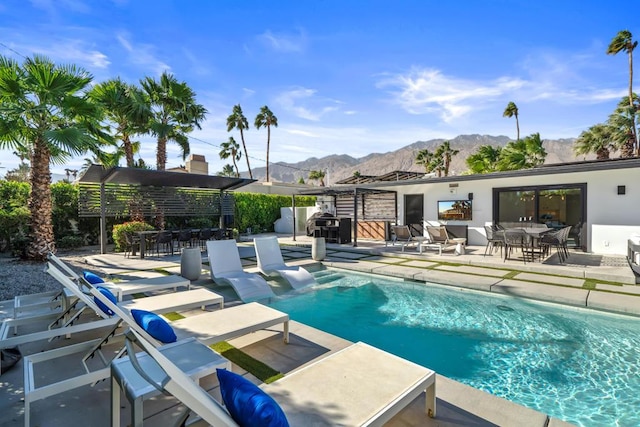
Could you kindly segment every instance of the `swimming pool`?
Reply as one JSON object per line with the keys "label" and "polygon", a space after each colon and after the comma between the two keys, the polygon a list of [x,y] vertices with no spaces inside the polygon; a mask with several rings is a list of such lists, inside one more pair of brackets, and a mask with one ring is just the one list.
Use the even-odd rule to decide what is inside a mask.
{"label": "swimming pool", "polygon": [[273,300],[270,305],[289,314],[290,318],[352,341],[363,341],[432,369],[440,374],[563,420],[582,426],[640,426],[640,363],[637,351],[640,347],[640,319],[490,294],[421,283],[406,282],[377,276],[332,271],[316,273],[319,281],[328,282],[311,290],[297,292]]}

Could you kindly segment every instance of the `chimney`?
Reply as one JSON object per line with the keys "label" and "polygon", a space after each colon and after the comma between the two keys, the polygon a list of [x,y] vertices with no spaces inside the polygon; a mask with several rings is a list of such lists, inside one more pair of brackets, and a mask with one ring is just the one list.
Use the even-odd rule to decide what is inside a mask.
{"label": "chimney", "polygon": [[189,158],[186,163],[186,168],[187,172],[195,174],[199,174],[208,175],[208,164],[205,159],[204,155],[191,154]]}

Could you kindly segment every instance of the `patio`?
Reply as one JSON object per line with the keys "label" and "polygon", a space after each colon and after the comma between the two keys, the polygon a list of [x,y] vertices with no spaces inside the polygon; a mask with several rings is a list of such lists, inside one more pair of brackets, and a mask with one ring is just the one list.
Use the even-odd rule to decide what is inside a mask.
{"label": "patio", "polygon": [[[577,306],[586,306],[640,315],[639,287],[633,285],[635,278],[623,257],[605,257],[572,252],[566,265],[559,265],[552,256],[543,263],[528,263],[512,260],[503,261],[498,255],[483,257],[484,247],[467,246],[465,255],[457,255],[450,251],[438,257],[437,252],[427,251],[421,256],[411,247],[402,252],[399,245],[386,247],[382,241],[360,240],[357,249],[350,245],[328,244],[325,266],[387,275],[420,281],[429,281],[554,301]],[[502,425],[559,426],[565,423],[441,376],[437,378],[438,418],[433,420],[424,415],[424,400],[419,398],[394,418],[388,425]],[[286,373],[348,345],[347,341],[292,321],[290,345],[283,345],[278,328],[261,331],[230,341],[232,345],[281,372]],[[79,416],[85,425],[108,425],[110,385],[105,381],[93,387],[82,387],[33,404],[32,414],[33,426],[59,426],[77,423]],[[119,253],[85,255],[88,269],[124,279],[148,277],[160,274],[155,269],[179,274],[180,259],[179,255],[128,259]],[[21,365],[2,375],[0,426],[22,425],[22,370]],[[311,237],[298,236],[294,242],[291,236],[279,236],[286,263],[322,268],[310,258]],[[165,425],[176,413],[176,401],[169,397],[159,396],[145,401],[145,422],[149,425]],[[192,284],[214,289],[225,297],[225,306],[240,304],[232,289],[213,285],[205,266],[202,277]],[[251,239],[257,236],[243,236],[239,245],[243,266],[250,272],[256,265]],[[71,371],[71,361],[64,360],[47,369],[46,373]],[[128,423],[129,409],[125,398],[122,402],[121,423]],[[210,378],[206,386],[217,396],[217,381]],[[23,347],[23,354],[40,351],[38,344]],[[280,282],[272,282],[276,294],[288,291]],[[234,371],[244,374],[254,382],[260,381],[234,365]],[[69,345],[69,341],[58,340],[53,346]],[[86,335],[75,337],[71,341],[86,339]]]}

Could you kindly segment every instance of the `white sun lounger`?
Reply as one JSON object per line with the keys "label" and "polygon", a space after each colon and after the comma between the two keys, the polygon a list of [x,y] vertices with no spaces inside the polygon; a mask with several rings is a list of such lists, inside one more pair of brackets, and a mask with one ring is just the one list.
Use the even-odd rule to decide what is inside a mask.
{"label": "white sun lounger", "polygon": [[264,278],[257,274],[252,273],[248,273],[243,270],[236,242],[235,240],[215,240],[213,241],[207,241],[207,252],[209,261],[211,277],[217,283],[223,282],[231,285],[243,302],[255,301],[276,296],[273,291]]}
{"label": "white sun lounger", "polygon": [[306,270],[299,266],[287,266],[284,262],[277,237],[273,236],[264,238],[254,238],[254,245],[256,253],[258,267],[261,272],[267,276],[278,275],[284,279],[295,289],[303,288],[317,283],[313,276]]}
{"label": "white sun lounger", "polygon": [[[289,342],[289,315],[256,302],[252,302],[216,311],[202,313],[169,322],[178,338],[194,337],[206,345],[237,337],[253,332],[283,323],[283,339],[285,343]],[[95,289],[91,289],[91,293],[99,299],[132,328],[151,342],[157,342],[137,325],[127,309],[120,304],[115,305]]]}
{"label": "white sun lounger", "polygon": [[[334,425],[365,426],[381,426],[426,390],[426,413],[432,417],[436,417],[436,375],[433,371],[363,343],[359,342],[283,377],[275,382],[259,386],[280,404],[291,426],[330,426]],[[160,365],[169,378],[159,386],[169,392],[211,426],[233,426],[237,425],[220,403],[200,387],[142,337],[135,333],[139,345]]]}
{"label": "white sun lounger", "polygon": [[[110,376],[109,362],[113,358],[105,356],[101,350],[102,346],[112,337],[123,318],[117,316],[110,320],[112,324],[110,329],[100,338],[56,349],[35,354],[24,358],[25,425],[29,427],[30,409],[31,403],[72,389],[106,379]],[[135,308],[163,313],[206,306],[212,304],[223,304],[223,297],[205,289],[199,289],[170,294],[141,298],[119,303],[119,307],[129,310]],[[84,373],[52,383],[36,385],[35,378],[37,378],[36,368],[39,363],[48,362],[63,357],[67,358],[73,355],[82,355],[82,362]],[[105,315],[95,302],[93,296],[85,293],[72,279],[49,261],[45,271],[57,280],[80,301],[98,314]],[[97,355],[103,364],[96,369],[92,369],[87,361]],[[90,284],[86,286],[95,292],[100,292]],[[118,359],[122,354],[122,350],[113,357]],[[190,345],[183,347],[183,351],[189,351]],[[96,322],[89,322],[90,325]]]}
{"label": "white sun lounger", "polygon": [[[114,283],[110,282],[106,282],[100,286],[108,287],[117,297],[118,301],[122,301],[124,296],[138,293],[151,292],[173,288],[176,292],[178,287],[186,287],[189,291],[191,282],[187,279],[177,275],[167,275],[158,277],[133,280]],[[58,257],[51,253],[48,256],[49,261],[68,276],[79,285],[89,286],[90,284],[83,277],[79,275]]]}

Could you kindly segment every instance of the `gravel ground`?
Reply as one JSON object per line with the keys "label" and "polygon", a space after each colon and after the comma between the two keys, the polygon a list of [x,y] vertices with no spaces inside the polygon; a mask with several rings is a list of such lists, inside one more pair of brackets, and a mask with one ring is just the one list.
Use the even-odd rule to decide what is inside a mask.
{"label": "gravel ground", "polygon": [[[0,301],[11,300],[17,295],[22,295],[61,289],[63,287],[57,281],[48,274],[44,272],[44,267],[46,263],[26,261],[11,257],[5,253],[0,253]],[[91,270],[84,260],[85,256],[99,253],[99,248],[88,247],[80,250],[68,251],[58,251],[57,256],[65,261],[66,263],[79,272],[84,269]]]}

